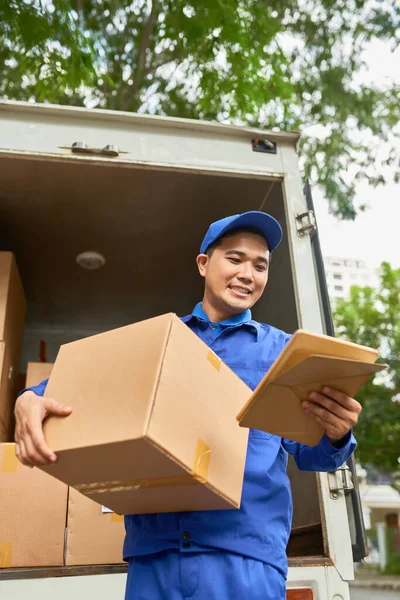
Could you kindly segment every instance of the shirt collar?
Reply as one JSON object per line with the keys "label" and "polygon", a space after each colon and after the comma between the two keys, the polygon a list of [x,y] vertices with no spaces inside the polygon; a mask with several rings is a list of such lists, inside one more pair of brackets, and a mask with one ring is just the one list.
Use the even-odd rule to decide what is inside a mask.
{"label": "shirt collar", "polygon": [[[258,340],[260,332],[260,324],[256,321],[252,320],[252,314],[250,309],[249,309],[237,315],[236,315],[218,323],[219,325],[228,326],[235,326],[244,325],[249,327],[255,332]],[[211,322],[211,321],[205,312],[202,307],[202,303],[200,301],[195,307],[187,320],[193,317],[206,322]]]}

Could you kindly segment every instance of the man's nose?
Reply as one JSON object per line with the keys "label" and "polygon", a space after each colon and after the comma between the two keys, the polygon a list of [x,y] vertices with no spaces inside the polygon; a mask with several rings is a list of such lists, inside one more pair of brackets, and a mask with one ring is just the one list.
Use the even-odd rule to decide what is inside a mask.
{"label": "man's nose", "polygon": [[241,268],[240,275],[239,273],[238,279],[240,280],[252,282],[253,280],[253,276],[252,267],[251,265],[246,263],[242,263]]}

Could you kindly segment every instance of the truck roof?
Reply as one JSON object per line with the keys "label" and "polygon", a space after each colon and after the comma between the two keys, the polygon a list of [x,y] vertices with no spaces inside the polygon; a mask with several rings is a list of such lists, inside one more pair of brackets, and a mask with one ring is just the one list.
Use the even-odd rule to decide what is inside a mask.
{"label": "truck roof", "polygon": [[250,134],[257,138],[267,138],[271,141],[291,143],[296,147],[300,137],[300,132],[287,132],[248,127],[244,126],[223,124],[212,121],[204,121],[192,119],[153,115],[102,109],[75,107],[28,102],[0,100],[0,111],[26,113],[39,111],[44,115],[61,115],[65,118],[69,115],[75,119],[80,118],[87,120],[96,120],[100,123],[106,121],[117,123],[124,122],[154,128],[172,128],[227,137],[237,137],[243,135],[247,137]]}

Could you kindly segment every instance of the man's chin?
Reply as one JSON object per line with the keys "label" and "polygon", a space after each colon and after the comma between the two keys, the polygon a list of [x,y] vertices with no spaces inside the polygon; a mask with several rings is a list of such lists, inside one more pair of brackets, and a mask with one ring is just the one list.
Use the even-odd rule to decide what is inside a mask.
{"label": "man's chin", "polygon": [[244,298],[242,299],[229,297],[231,298],[227,299],[225,303],[227,307],[228,308],[234,312],[235,314],[239,314],[247,310],[252,307],[253,303],[251,302],[249,298]]}

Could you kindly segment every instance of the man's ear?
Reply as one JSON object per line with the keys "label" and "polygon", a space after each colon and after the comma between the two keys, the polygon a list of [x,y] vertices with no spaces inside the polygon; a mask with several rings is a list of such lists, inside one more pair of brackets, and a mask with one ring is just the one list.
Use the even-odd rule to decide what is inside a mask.
{"label": "man's ear", "polygon": [[205,254],[199,254],[196,259],[197,267],[198,265],[199,272],[202,277],[205,277],[209,260],[209,256]]}

